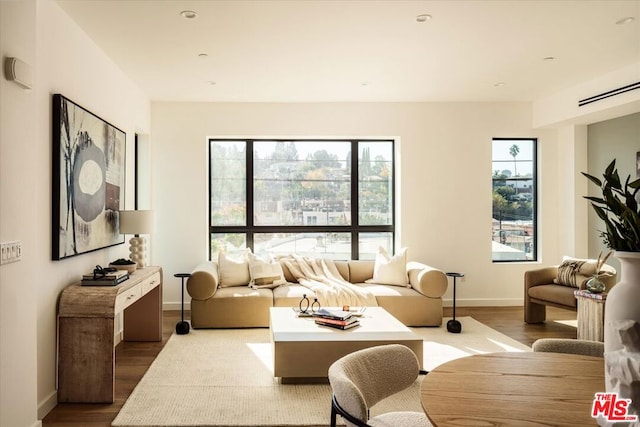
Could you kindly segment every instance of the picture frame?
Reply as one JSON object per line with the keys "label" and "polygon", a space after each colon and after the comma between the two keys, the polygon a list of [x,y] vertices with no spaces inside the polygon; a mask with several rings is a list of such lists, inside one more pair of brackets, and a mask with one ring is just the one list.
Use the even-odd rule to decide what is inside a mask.
{"label": "picture frame", "polygon": [[52,260],[59,260],[124,243],[124,236],[119,233],[119,212],[124,206],[126,133],[60,94],[53,94],[52,102]]}

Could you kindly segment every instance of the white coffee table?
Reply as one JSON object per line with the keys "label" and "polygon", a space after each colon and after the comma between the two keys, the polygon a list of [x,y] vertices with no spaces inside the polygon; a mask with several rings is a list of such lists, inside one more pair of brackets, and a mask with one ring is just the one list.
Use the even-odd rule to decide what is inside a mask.
{"label": "white coffee table", "polygon": [[360,318],[360,326],[347,330],[342,330],[316,325],[313,318],[298,317],[291,307],[271,307],[270,312],[270,331],[274,354],[274,377],[280,377],[283,383],[326,381],[329,366],[338,359],[357,350],[385,344],[403,344],[415,352],[422,370],[423,352],[423,340],[381,307],[369,307]]}

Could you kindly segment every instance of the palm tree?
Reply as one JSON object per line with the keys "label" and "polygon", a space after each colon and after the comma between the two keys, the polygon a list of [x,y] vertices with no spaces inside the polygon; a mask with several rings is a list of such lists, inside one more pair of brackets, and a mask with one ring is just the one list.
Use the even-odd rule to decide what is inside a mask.
{"label": "palm tree", "polygon": [[514,159],[514,178],[517,174],[517,167],[516,158],[520,151],[519,146],[515,144],[509,148],[509,153]]}
{"label": "palm tree", "polygon": [[[509,149],[509,153],[514,159],[514,177],[518,176],[517,175],[517,165],[516,158],[519,153],[520,150],[518,145],[514,144]],[[518,182],[516,178],[515,183],[516,196],[518,193]]]}

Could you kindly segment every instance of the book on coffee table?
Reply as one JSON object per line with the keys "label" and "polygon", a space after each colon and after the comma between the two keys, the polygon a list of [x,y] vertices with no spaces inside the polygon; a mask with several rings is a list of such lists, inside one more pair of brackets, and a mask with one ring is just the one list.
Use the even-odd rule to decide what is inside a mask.
{"label": "book on coffee table", "polygon": [[340,329],[344,330],[359,326],[360,322],[355,318],[344,321],[332,319],[326,319],[316,318],[315,322],[317,325],[330,327],[333,328]]}
{"label": "book on coffee table", "polygon": [[341,320],[345,320],[349,318],[353,315],[350,311],[340,310],[336,310],[324,308],[320,308],[315,314],[316,318],[321,318]]}

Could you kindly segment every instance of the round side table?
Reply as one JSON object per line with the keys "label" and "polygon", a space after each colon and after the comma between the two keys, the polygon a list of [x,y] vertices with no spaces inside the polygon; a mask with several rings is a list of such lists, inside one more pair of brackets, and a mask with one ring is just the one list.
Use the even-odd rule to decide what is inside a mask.
{"label": "round side table", "polygon": [[447,328],[448,332],[453,333],[460,333],[462,329],[461,323],[455,318],[456,312],[456,279],[459,278],[464,277],[464,273],[452,272],[447,272],[446,275],[453,278],[453,315],[452,319],[447,322]]}
{"label": "round side table", "polygon": [[181,279],[182,283],[181,284],[182,297],[181,298],[182,303],[181,304],[181,321],[177,323],[175,329],[177,334],[181,335],[188,334],[190,330],[190,324],[184,320],[184,282],[185,278],[188,278],[192,275],[188,273],[177,273],[173,276]]}

